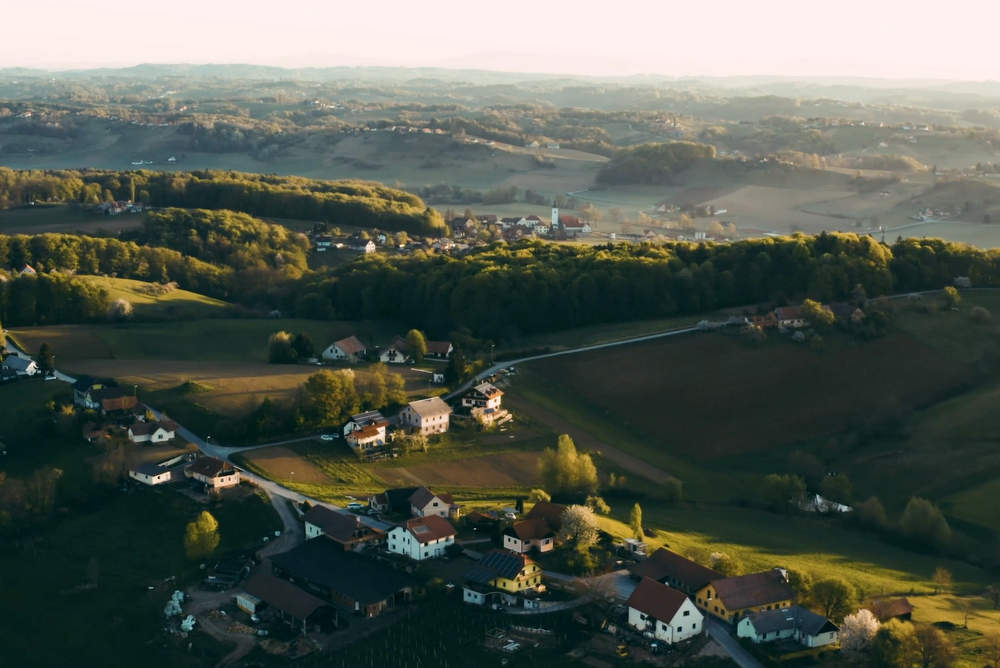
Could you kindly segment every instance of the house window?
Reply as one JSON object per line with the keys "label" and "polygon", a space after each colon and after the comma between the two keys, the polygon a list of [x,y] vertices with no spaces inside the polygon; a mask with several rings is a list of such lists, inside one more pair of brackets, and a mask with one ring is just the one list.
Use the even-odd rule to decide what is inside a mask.
{"label": "house window", "polygon": [[689,610],[685,610],[683,613],[683,616],[688,616],[690,615],[690,611]]}

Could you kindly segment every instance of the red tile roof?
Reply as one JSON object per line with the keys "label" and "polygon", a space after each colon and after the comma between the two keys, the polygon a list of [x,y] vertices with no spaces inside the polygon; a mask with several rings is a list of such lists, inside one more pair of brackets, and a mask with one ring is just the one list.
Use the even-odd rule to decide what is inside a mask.
{"label": "red tile roof", "polygon": [[347,355],[356,355],[363,352],[365,348],[364,344],[355,336],[350,336],[335,342],[334,345],[336,346]]}
{"label": "red tile roof", "polygon": [[648,578],[643,578],[628,600],[626,605],[664,622],[670,622],[683,604],[688,598],[684,593]]}
{"label": "red tile roof", "polygon": [[421,543],[426,543],[443,538],[456,535],[456,531],[449,521],[437,515],[431,515],[429,516],[407,520],[405,524],[406,529]]}
{"label": "red tile roof", "polygon": [[429,354],[442,355],[448,355],[453,346],[450,341],[427,341],[427,351]]}
{"label": "red tile roof", "polygon": [[710,583],[715,590],[718,598],[722,600],[728,610],[732,611],[794,599],[794,591],[778,571],[772,570],[757,573],[714,580]]}
{"label": "red tile roof", "polygon": [[213,457],[201,457],[186,468],[188,472],[202,475],[206,477],[215,477],[232,473],[233,469],[228,463]]}

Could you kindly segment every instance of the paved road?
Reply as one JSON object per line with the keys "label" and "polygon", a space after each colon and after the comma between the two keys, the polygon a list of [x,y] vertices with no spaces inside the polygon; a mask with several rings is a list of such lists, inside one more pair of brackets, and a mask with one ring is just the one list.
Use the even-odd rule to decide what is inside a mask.
{"label": "paved road", "polygon": [[706,615],[704,621],[704,627],[709,636],[721,645],[735,662],[742,668],[765,668],[762,664],[749,653],[734,637],[729,626],[716,619]]}

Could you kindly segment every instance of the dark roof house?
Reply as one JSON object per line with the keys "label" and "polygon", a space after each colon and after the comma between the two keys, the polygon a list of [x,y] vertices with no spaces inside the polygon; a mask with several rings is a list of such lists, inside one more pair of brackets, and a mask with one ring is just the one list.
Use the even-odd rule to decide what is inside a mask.
{"label": "dark roof house", "polygon": [[714,587],[718,597],[730,611],[739,610],[786,600],[794,600],[794,591],[779,571],[772,570],[762,572],[713,580],[710,584]]}
{"label": "dark roof house", "polygon": [[646,577],[656,581],[668,584],[690,595],[715,580],[723,579],[724,575],[664,548],[660,548],[646,559],[633,566],[630,570],[633,576],[641,578]]}
{"label": "dark roof house", "polygon": [[547,502],[538,502],[524,515],[523,519],[533,519],[540,518],[545,519],[554,530],[561,528],[562,520],[562,514],[566,507],[562,504]]}
{"label": "dark roof house", "polygon": [[683,592],[660,583],[648,577],[644,577],[628,599],[626,605],[664,622],[672,620],[682,605],[688,598]]}

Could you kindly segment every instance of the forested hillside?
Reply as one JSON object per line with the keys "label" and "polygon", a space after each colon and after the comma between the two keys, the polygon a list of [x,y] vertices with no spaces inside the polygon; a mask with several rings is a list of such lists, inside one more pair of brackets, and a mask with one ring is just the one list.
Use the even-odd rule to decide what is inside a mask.
{"label": "forested hillside", "polygon": [[375,183],[356,181],[324,181],[292,176],[277,176],[226,171],[154,172],[144,170],[124,172],[100,170],[13,170],[0,167],[0,208],[28,204],[33,201],[56,201],[94,204],[113,199],[139,201],[155,206],[219,209],[229,209],[254,215],[328,221],[333,224],[390,230],[403,230],[414,234],[439,235],[446,229],[443,219],[417,196]]}
{"label": "forested hillside", "polygon": [[622,150],[606,163],[596,177],[599,184],[610,185],[639,184],[654,185],[670,184],[675,175],[699,161],[716,158],[716,150],[714,146],[692,142],[679,141],[659,144],[645,144]]}

